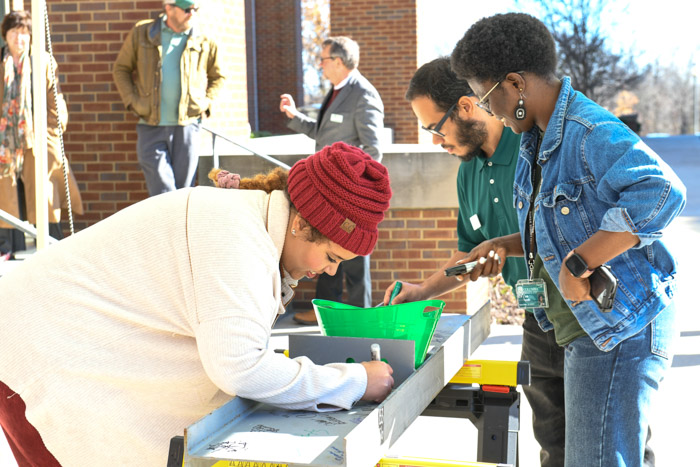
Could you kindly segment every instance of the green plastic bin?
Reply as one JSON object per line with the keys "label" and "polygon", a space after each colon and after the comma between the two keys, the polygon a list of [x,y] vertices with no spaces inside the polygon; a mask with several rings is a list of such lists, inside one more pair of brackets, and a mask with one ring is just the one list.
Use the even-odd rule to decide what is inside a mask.
{"label": "green plastic bin", "polygon": [[326,336],[376,338],[413,340],[415,344],[414,364],[417,369],[423,362],[426,356],[429,345],[445,304],[443,300],[432,300],[420,301],[370,308],[362,308],[329,300],[315,299],[312,302],[322,334]]}

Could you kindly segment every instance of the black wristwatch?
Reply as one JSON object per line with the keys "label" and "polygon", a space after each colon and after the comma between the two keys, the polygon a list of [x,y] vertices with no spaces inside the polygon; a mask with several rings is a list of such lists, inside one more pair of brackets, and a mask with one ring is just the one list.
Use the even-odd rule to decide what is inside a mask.
{"label": "black wristwatch", "polygon": [[574,277],[580,277],[589,270],[588,266],[584,259],[574,251],[572,255],[564,262],[567,268]]}

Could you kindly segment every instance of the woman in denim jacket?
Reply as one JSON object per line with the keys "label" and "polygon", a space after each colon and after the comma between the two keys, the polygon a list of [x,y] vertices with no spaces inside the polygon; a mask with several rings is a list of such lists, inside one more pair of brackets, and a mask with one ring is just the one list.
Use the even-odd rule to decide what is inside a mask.
{"label": "woman in denim jacket", "polygon": [[[470,28],[452,53],[452,66],[480,97],[479,105],[493,113],[517,133],[523,134],[514,187],[514,198],[521,233],[495,239],[476,253],[486,257],[491,249],[496,253],[472,275],[494,275],[503,266],[492,258],[525,254],[531,270],[539,260],[572,311],[554,319],[545,308],[537,308],[534,312],[543,330],[554,329],[558,341],[566,341],[565,368],[566,466],[591,466],[642,465],[650,402],[671,362],[670,346],[674,332],[675,259],[661,240],[661,233],[685,206],[685,187],[667,165],[637,135],[607,111],[572,88],[569,78],[556,78],[556,49],[551,35],[542,22],[526,14],[512,13],[484,18]],[[589,275],[602,264],[609,266],[619,285],[611,311],[602,309],[591,299]],[[576,325],[578,332],[556,324],[567,321]],[[559,335],[569,331],[571,339]]]}

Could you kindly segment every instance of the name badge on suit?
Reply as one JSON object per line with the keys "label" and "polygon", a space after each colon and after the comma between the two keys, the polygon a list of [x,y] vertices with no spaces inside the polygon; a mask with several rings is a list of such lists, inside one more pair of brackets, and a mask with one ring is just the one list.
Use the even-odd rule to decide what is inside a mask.
{"label": "name badge on suit", "polygon": [[341,114],[331,114],[330,119],[331,122],[336,123],[342,123],[343,121],[343,115]]}

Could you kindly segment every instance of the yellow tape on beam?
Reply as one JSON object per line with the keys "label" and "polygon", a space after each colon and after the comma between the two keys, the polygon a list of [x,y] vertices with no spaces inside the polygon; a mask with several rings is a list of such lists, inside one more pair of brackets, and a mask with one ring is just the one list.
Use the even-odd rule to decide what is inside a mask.
{"label": "yellow tape on beam", "polygon": [[484,467],[489,466],[493,467],[503,465],[501,464],[475,462],[434,459],[411,457],[403,457],[399,458],[383,458],[377,465],[377,467],[454,467],[461,466]]}
{"label": "yellow tape on beam", "polygon": [[212,465],[212,467],[288,467],[287,464],[277,463],[262,462],[246,461],[242,461],[229,460],[225,461],[219,461]]}
{"label": "yellow tape on beam", "polygon": [[450,383],[463,384],[498,385],[515,387],[519,384],[529,384],[529,362],[486,360],[466,360],[463,366],[451,380]]}
{"label": "yellow tape on beam", "polygon": [[[411,457],[403,457],[399,458],[383,458],[377,465],[377,467],[455,467],[459,466],[463,467],[467,466],[476,467],[492,467],[501,465],[503,464],[483,463],[479,462],[461,461]],[[288,464],[260,462],[227,460],[229,461],[218,461],[211,467],[287,467]]]}

